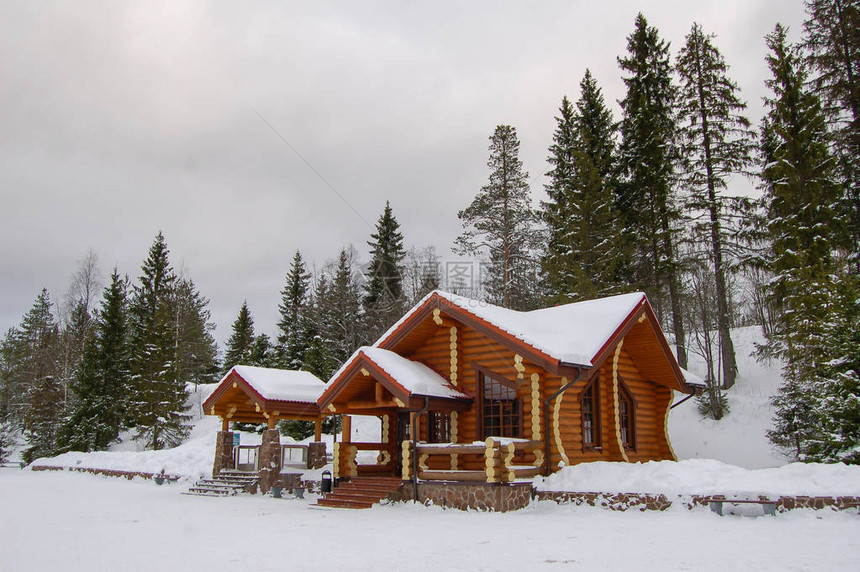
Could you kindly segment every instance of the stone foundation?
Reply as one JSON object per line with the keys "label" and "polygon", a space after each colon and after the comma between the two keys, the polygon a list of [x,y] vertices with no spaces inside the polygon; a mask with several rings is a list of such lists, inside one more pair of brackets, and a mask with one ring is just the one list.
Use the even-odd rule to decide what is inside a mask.
{"label": "stone foundation", "polygon": [[222,470],[228,470],[233,469],[233,432],[226,431],[218,431],[216,439],[216,443],[215,456],[213,468],[213,477],[218,476]]}
{"label": "stone foundation", "polygon": [[308,444],[307,457],[307,469],[316,469],[320,468],[326,464],[326,446],[324,442],[312,442]]}
{"label": "stone foundation", "polygon": [[641,511],[650,510],[664,511],[672,506],[672,501],[663,494],[629,493],[620,493],[616,494],[608,493],[582,492],[560,492],[538,491],[535,494],[537,501],[548,500],[561,504],[572,504],[577,506],[584,505],[601,507],[616,511],[622,511],[633,509]]}
{"label": "stone foundation", "polygon": [[[649,510],[665,511],[676,502],[689,509],[700,507],[708,507],[710,498],[726,498],[721,495],[680,495],[671,499],[663,494],[629,493],[562,492],[546,491],[536,491],[535,496],[538,501],[547,500],[562,504],[567,504],[596,506],[618,511],[624,511],[629,509],[642,511]],[[776,501],[776,512],[805,508],[809,509],[856,510],[860,509],[860,497],[847,496],[831,497],[791,496],[780,496]],[[760,500],[767,500],[765,496]]]}
{"label": "stone foundation", "polygon": [[259,480],[261,493],[265,495],[278,479],[280,474],[281,464],[280,434],[277,429],[267,429],[262,434],[262,440],[259,452],[258,467],[259,465]]}
{"label": "stone foundation", "polygon": [[[464,510],[504,512],[521,509],[529,505],[532,497],[532,486],[531,482],[519,483],[484,483],[462,482],[425,482],[418,483],[418,501],[426,505],[434,505]],[[388,497],[396,501],[413,501],[413,485],[411,481],[404,481],[402,488]]]}

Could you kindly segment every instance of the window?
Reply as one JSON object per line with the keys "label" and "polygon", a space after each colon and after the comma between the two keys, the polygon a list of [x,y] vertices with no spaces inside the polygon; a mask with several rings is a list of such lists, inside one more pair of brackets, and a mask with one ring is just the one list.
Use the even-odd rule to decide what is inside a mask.
{"label": "window", "polygon": [[449,413],[429,411],[429,431],[428,438],[430,443],[446,443],[450,442],[451,426],[451,417]]}
{"label": "window", "polygon": [[634,423],[635,403],[630,393],[622,383],[619,383],[618,402],[619,412],[619,429],[622,445],[626,448],[632,449],[635,448],[634,431]]}
{"label": "window", "polygon": [[582,442],[584,448],[600,449],[599,399],[599,390],[598,379],[596,376],[586,387],[580,396],[580,403],[582,426]]}
{"label": "window", "polygon": [[517,438],[521,436],[521,408],[518,398],[515,384],[490,372],[478,371],[481,396],[482,415],[481,413],[483,439],[492,436]]}

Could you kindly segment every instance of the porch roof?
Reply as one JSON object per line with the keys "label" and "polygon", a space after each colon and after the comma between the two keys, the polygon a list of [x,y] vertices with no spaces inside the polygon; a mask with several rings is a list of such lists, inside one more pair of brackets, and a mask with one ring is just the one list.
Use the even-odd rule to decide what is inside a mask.
{"label": "porch roof", "polygon": [[234,421],[257,422],[267,419],[270,413],[286,418],[315,419],[321,414],[316,402],[326,387],[324,382],[309,372],[239,365],[234,367],[221,379],[216,388],[203,404],[204,411],[208,414],[224,416]]}
{"label": "porch roof", "polygon": [[[339,413],[344,404],[350,408],[381,409],[386,407],[411,408],[421,403],[420,398],[429,398],[434,407],[455,410],[468,408],[473,397],[456,388],[446,379],[425,364],[405,358],[394,352],[376,347],[360,347],[332,377],[328,387],[319,400],[320,408],[332,410],[336,401]],[[382,386],[390,395],[391,399],[375,393],[374,385]],[[358,394],[365,394],[369,397],[372,392],[375,396],[372,401],[356,400]]]}
{"label": "porch roof", "polygon": [[405,358],[391,351],[376,347],[361,347],[360,351],[390,376],[397,383],[412,395],[460,399],[470,399],[470,397],[458,390],[445,379],[429,367],[422,363]]}

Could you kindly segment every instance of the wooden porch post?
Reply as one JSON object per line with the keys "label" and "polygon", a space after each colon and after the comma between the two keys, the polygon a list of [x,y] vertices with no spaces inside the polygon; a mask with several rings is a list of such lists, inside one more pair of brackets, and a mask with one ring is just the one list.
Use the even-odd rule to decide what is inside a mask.
{"label": "wooden porch post", "polygon": [[226,416],[221,418],[222,422],[222,426],[221,431],[225,432],[229,431],[229,420]]}
{"label": "wooden porch post", "polygon": [[351,416],[347,415],[343,415],[342,420],[342,441],[345,443],[351,443]]}
{"label": "wooden porch post", "polygon": [[315,427],[314,442],[321,442],[322,421],[322,417],[320,417],[315,420]]}

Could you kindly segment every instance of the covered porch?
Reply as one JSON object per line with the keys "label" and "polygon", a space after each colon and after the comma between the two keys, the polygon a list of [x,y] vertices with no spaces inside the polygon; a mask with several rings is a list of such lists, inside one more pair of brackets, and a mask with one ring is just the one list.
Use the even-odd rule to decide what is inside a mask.
{"label": "covered porch", "polygon": [[[221,417],[222,426],[217,435],[213,478],[225,471],[239,471],[259,474],[261,490],[265,493],[279,478],[283,469],[290,467],[299,470],[318,467],[325,463],[326,454],[325,445],[321,440],[323,415],[316,402],[326,385],[309,372],[281,370],[248,366],[235,366],[222,379],[215,390],[203,404],[204,413]],[[314,422],[314,442],[305,445],[281,444],[277,423],[280,419]],[[260,445],[234,445],[234,434],[230,429],[230,422],[265,424]]]}
{"label": "covered porch", "polygon": [[[458,416],[472,409],[475,400],[473,396],[459,389],[428,366],[383,349],[365,347],[358,350],[333,378],[332,382],[320,399],[320,408],[327,413],[344,415],[342,438],[334,447],[334,474],[339,478],[373,475],[396,475],[405,480],[478,482],[483,483],[508,483],[533,477],[539,473],[544,457],[540,441],[491,437],[482,442],[458,442]],[[379,442],[356,442],[352,440],[352,415],[379,417],[381,425]],[[361,453],[376,452],[376,457]]]}

